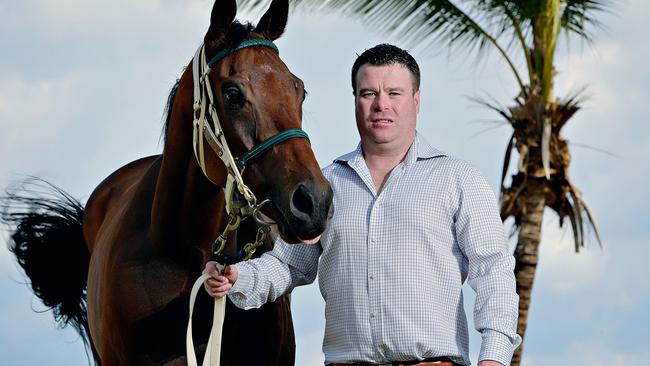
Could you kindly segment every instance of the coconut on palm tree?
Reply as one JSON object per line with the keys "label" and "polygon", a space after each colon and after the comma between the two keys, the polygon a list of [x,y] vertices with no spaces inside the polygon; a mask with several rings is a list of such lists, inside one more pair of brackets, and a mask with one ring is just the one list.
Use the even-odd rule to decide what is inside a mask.
{"label": "coconut on palm tree", "polygon": [[[585,245],[585,230],[592,226],[599,245],[601,240],[593,215],[580,191],[574,186],[569,176],[570,155],[568,143],[561,135],[562,128],[580,108],[580,94],[561,99],[554,96],[553,87],[556,73],[554,59],[558,41],[562,33],[588,41],[592,40],[589,30],[600,24],[595,16],[606,10],[612,1],[600,0],[459,0],[453,1],[431,0],[292,0],[294,4],[306,9],[337,11],[359,19],[378,30],[394,33],[412,44],[443,45],[482,53],[495,49],[511,72],[519,87],[513,107],[505,108],[482,102],[496,111],[513,127],[513,133],[507,145],[501,180],[501,215],[503,220],[513,216],[518,238],[515,250],[517,290],[520,297],[518,332],[523,338],[526,330],[529,305],[537,265],[544,211],[547,206],[558,214],[560,226],[564,227],[567,217],[572,229],[576,252]],[[516,171],[506,186],[506,181],[513,148],[517,150],[519,157]],[[523,347],[518,347],[511,364],[520,365]],[[241,1],[252,8],[264,5],[263,0]],[[517,66],[515,60],[526,60]]]}

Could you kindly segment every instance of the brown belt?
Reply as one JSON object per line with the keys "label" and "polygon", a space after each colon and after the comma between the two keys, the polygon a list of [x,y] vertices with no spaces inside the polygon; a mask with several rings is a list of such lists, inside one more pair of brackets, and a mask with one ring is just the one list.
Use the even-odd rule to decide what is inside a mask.
{"label": "brown belt", "polygon": [[[452,361],[445,360],[435,361],[428,361],[403,361],[386,364],[384,365],[399,366],[460,366]],[[331,363],[326,366],[362,366],[371,365],[373,364],[365,363]]]}

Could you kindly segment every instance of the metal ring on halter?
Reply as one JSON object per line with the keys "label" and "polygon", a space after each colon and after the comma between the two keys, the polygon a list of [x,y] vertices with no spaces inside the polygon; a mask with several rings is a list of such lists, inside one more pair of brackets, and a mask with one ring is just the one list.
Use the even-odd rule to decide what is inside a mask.
{"label": "metal ring on halter", "polygon": [[253,211],[252,216],[258,224],[266,226],[275,225],[278,223],[275,221],[267,221],[262,217],[259,216],[263,214],[265,218],[267,216],[260,212],[260,209],[265,205],[272,202],[271,201],[270,199],[266,199],[263,201],[258,205],[256,205],[254,210]]}
{"label": "metal ring on halter", "polygon": [[214,256],[220,254],[223,250],[231,232],[237,230],[242,220],[240,215],[236,214],[229,215],[229,218],[226,227],[223,232],[212,244],[211,248]]}

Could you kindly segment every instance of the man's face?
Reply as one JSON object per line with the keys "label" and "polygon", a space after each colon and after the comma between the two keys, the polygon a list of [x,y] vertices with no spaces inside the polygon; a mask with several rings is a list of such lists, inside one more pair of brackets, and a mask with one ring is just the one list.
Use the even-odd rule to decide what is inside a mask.
{"label": "man's face", "polygon": [[355,108],[357,125],[362,141],[366,144],[372,144],[378,147],[406,149],[411,144],[415,134],[416,118],[420,103],[420,91],[413,91],[413,80],[410,71],[401,64],[395,64],[380,66],[365,64],[358,71],[356,78]]}

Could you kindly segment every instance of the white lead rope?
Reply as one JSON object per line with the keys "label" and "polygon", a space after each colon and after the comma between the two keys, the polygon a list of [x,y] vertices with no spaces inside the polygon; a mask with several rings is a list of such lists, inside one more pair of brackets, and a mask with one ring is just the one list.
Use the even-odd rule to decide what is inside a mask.
{"label": "white lead rope", "polygon": [[[213,316],[213,324],[203,360],[202,366],[219,366],[220,362],[220,356],[222,336],[222,330],[225,317],[226,298],[225,297],[216,298],[215,301]],[[212,277],[207,274],[203,274],[194,284],[191,293],[189,307],[189,319],[186,337],[186,350],[188,366],[198,366],[193,342],[192,331],[192,315],[196,297],[204,282]]]}
{"label": "white lead rope", "polygon": [[[213,106],[214,99],[209,81],[210,69],[207,63],[204,46],[202,44],[197,50],[193,59],[192,68],[194,88],[193,92],[194,98],[193,145],[194,153],[201,169],[208,180],[210,180],[207,171],[205,161],[204,140],[208,142],[210,146],[225,165],[228,172],[225,190],[226,211],[230,214],[232,210],[232,202],[235,188],[239,191],[249,203],[255,203],[255,197],[251,190],[244,184],[240,171],[225,139],[219,119]],[[223,325],[225,317],[226,298],[222,297],[215,299],[213,322],[202,366],[219,366]],[[198,278],[193,286],[190,297],[189,310],[189,318],[186,337],[186,351],[188,366],[198,366],[192,336],[192,316],[196,297],[204,282],[212,277],[206,274]],[[207,119],[208,114],[212,120],[215,128],[213,131]]]}

